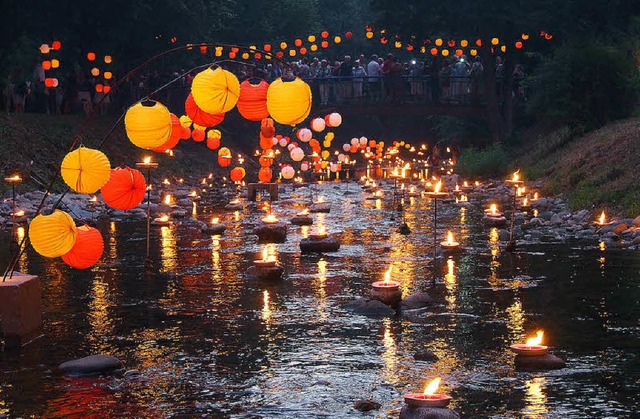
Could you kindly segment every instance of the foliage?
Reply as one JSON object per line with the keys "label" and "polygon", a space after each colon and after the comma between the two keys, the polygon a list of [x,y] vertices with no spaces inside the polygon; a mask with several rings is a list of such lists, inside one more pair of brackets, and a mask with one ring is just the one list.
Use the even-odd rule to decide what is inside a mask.
{"label": "foliage", "polygon": [[476,145],[481,145],[480,142],[485,141],[491,137],[491,134],[486,120],[482,119],[477,119],[448,116],[431,116],[429,119],[438,138],[448,141],[455,140],[459,142],[464,146],[469,144]]}
{"label": "foliage", "polygon": [[608,47],[592,46],[585,47],[569,46],[557,49],[553,57],[549,59],[529,81],[532,93],[529,109],[533,112],[563,119],[573,124],[579,123],[598,126],[607,121],[624,117],[629,115],[635,104],[637,89],[637,71],[634,65],[634,61],[619,51]]}
{"label": "foliage", "polygon": [[457,164],[458,171],[462,176],[473,177],[480,177],[503,176],[509,171],[509,156],[501,144],[496,144],[490,147],[482,149],[468,148],[463,149]]}

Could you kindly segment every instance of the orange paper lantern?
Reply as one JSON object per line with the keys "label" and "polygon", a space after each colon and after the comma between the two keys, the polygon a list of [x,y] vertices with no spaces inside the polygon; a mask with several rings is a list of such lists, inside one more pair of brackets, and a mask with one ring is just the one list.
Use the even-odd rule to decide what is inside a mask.
{"label": "orange paper lantern", "polygon": [[264,183],[268,183],[271,181],[272,177],[272,172],[270,168],[268,167],[261,167],[258,173],[258,177],[259,181]]}
{"label": "orange paper lantern", "polygon": [[[182,131],[182,127],[179,118],[175,115],[170,113],[171,117],[171,134],[169,138],[165,143],[160,146],[156,148],[152,149],[152,151],[159,152],[164,152],[171,149],[176,146],[181,138]],[[105,86],[104,91],[106,94],[107,90],[106,88],[110,86]]]}
{"label": "orange paper lantern", "polygon": [[240,167],[234,167],[230,172],[230,177],[232,181],[237,182],[241,181],[245,176],[246,172],[244,168]]}
{"label": "orange paper lantern", "polygon": [[73,268],[80,269],[86,269],[94,265],[100,258],[104,250],[104,242],[101,234],[96,228],[85,225],[77,228],[77,237],[74,245],[70,251],[62,256],[63,261]]}
{"label": "orange paper lantern", "polygon": [[206,112],[199,108],[193,98],[192,94],[189,94],[185,102],[185,112],[195,124],[200,125],[206,127],[212,127],[221,123],[224,119],[225,115],[224,113],[218,114],[210,114]]}
{"label": "orange paper lantern", "polygon": [[269,112],[267,106],[267,92],[270,85],[264,80],[260,80],[256,83],[252,83],[252,79],[247,79],[240,84],[240,94],[237,105],[239,113],[246,119],[252,121],[260,121],[268,116]]}
{"label": "orange paper lantern", "polygon": [[135,208],[141,203],[144,198],[146,191],[146,183],[143,174],[137,170],[126,167],[120,168],[112,169],[110,179],[101,189],[101,195],[106,204],[115,209],[123,211]]}

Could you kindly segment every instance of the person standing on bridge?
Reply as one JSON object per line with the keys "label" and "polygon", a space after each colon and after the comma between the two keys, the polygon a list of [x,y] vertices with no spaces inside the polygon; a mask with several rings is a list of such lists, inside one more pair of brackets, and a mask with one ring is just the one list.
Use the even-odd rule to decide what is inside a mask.
{"label": "person standing on bridge", "polygon": [[377,55],[373,55],[370,61],[367,66],[368,82],[368,88],[371,100],[376,101],[380,101],[381,81],[381,68],[378,59]]}
{"label": "person standing on bridge", "polygon": [[330,88],[329,80],[331,76],[331,70],[326,59],[323,59],[320,64],[320,68],[318,69],[316,78],[318,82],[321,102],[321,105],[327,105],[328,103]]}
{"label": "person standing on bridge", "polygon": [[359,101],[363,99],[363,87],[365,79],[367,74],[363,66],[361,66],[358,60],[356,60],[353,71],[353,76],[354,76],[353,80],[354,98]]}

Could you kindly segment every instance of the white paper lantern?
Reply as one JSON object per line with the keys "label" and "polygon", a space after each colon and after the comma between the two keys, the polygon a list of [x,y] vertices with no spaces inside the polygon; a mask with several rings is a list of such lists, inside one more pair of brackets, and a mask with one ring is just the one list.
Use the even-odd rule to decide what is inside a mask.
{"label": "white paper lantern", "polygon": [[301,171],[305,171],[306,172],[309,168],[309,163],[305,162],[301,163]]}
{"label": "white paper lantern", "polygon": [[351,139],[351,145],[359,146],[359,139],[354,137],[354,138]]}
{"label": "white paper lantern", "polygon": [[330,171],[334,173],[338,171],[339,169],[339,165],[336,163],[331,163],[330,167]]}
{"label": "white paper lantern", "polygon": [[326,118],[325,121],[329,127],[337,127],[341,125],[342,121],[342,116],[338,113],[334,113],[329,114]]}
{"label": "white paper lantern", "polygon": [[368,143],[368,139],[364,136],[359,139],[359,144],[362,146],[366,145]]}
{"label": "white paper lantern", "polygon": [[274,146],[278,144],[279,140],[275,137],[273,137],[272,140],[272,145]]}
{"label": "white paper lantern", "polygon": [[311,129],[316,132],[320,132],[324,130],[326,126],[325,120],[321,118],[316,118],[311,121]]}
{"label": "white paper lantern", "polygon": [[350,150],[350,144],[346,143],[343,145],[343,149],[345,152],[349,152]]}
{"label": "white paper lantern", "polygon": [[297,137],[300,141],[304,142],[308,142],[312,139],[313,135],[311,130],[307,128],[302,128],[297,131]]}
{"label": "white paper lantern", "polygon": [[283,138],[279,140],[279,145],[282,147],[286,147],[288,142],[286,138],[283,137]]}
{"label": "white paper lantern", "polygon": [[301,147],[297,147],[293,149],[292,149],[290,153],[290,155],[291,159],[297,162],[298,162],[304,159],[304,151]]}
{"label": "white paper lantern", "polygon": [[286,165],[282,167],[281,172],[283,178],[289,180],[287,179],[292,179],[295,175],[295,169],[290,165]]}
{"label": "white paper lantern", "polygon": [[290,143],[289,143],[287,147],[289,151],[290,151],[295,148],[297,147],[294,144]]}
{"label": "white paper lantern", "polygon": [[345,154],[341,153],[339,154],[338,155],[338,159],[341,163],[342,162],[345,160]]}

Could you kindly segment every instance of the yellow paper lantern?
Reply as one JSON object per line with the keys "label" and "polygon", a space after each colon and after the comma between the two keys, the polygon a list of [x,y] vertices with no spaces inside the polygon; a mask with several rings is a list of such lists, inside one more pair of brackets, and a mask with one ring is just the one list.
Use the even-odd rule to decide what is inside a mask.
{"label": "yellow paper lantern", "polygon": [[374,33],[372,32],[366,32],[366,38],[368,39],[372,39],[374,35]]}
{"label": "yellow paper lantern", "polygon": [[308,38],[308,42],[312,43],[316,41],[316,37],[313,35],[309,35]]}
{"label": "yellow paper lantern", "polygon": [[339,44],[341,41],[342,40],[340,36],[335,36],[334,39],[334,43]]}
{"label": "yellow paper lantern", "polygon": [[296,55],[296,51],[295,49],[291,49],[290,51],[289,49],[289,56],[294,57]]}
{"label": "yellow paper lantern", "polygon": [[504,45],[503,44],[500,48],[500,49],[503,53],[506,52],[506,46]]}
{"label": "yellow paper lantern", "polygon": [[449,55],[449,51],[447,49],[443,49],[441,52],[442,56],[446,57],[447,56]]}
{"label": "yellow paper lantern", "polygon": [[497,45],[499,42],[499,38],[492,38],[491,40],[491,44],[493,45]]}
{"label": "yellow paper lantern", "polygon": [[181,127],[190,128],[192,123],[192,121],[189,116],[185,115],[182,115],[179,119]]}
{"label": "yellow paper lantern", "polygon": [[325,140],[323,142],[323,147],[328,148],[331,146],[331,141]]}
{"label": "yellow paper lantern", "polygon": [[246,60],[249,59],[249,55],[250,57],[249,53],[246,52],[242,54],[242,59]]}
{"label": "yellow paper lantern", "polygon": [[107,64],[110,64],[112,61],[112,57],[110,55],[106,55],[104,58],[104,62]]}
{"label": "yellow paper lantern", "polygon": [[280,47],[283,51],[284,50],[287,48],[287,43],[285,42],[281,42]]}
{"label": "yellow paper lantern", "polygon": [[60,63],[58,59],[52,59],[51,62],[51,68],[55,68],[54,69],[59,67]]}
{"label": "yellow paper lantern", "polygon": [[471,49],[470,52],[471,56],[476,56],[477,54],[477,50],[475,49]]}
{"label": "yellow paper lantern", "polygon": [[310,47],[310,49],[313,53],[314,52],[318,50],[318,46],[316,44],[312,44]]}
{"label": "yellow paper lantern", "polygon": [[62,256],[70,251],[76,242],[77,230],[75,223],[69,214],[59,210],[55,210],[51,215],[39,215],[32,220],[29,226],[29,238],[32,246],[40,255],[53,258]]}
{"label": "yellow paper lantern", "polygon": [[110,163],[106,155],[100,151],[84,147],[80,147],[66,155],[61,164],[61,174],[64,181],[74,192],[89,194],[94,193],[109,181],[111,170]]}
{"label": "yellow paper lantern", "polygon": [[439,38],[435,40],[435,45],[438,46],[442,46],[443,42],[443,40]]}
{"label": "yellow paper lantern", "polygon": [[194,100],[198,107],[206,113],[215,114],[225,113],[231,110],[236,104],[238,100],[240,92],[240,88],[238,78],[232,73],[219,67],[214,70],[209,68],[197,74],[193,79],[191,91]]}
{"label": "yellow paper lantern", "polygon": [[325,136],[325,140],[327,141],[331,141],[335,138],[335,134],[332,132],[328,132]]}
{"label": "yellow paper lantern", "polygon": [[103,76],[105,80],[107,80],[111,79],[113,75],[112,74],[111,72],[107,71],[105,72],[104,72]]}
{"label": "yellow paper lantern", "polygon": [[294,81],[284,81],[280,78],[271,83],[267,92],[267,106],[269,113],[274,120],[280,124],[293,126],[303,121],[309,114],[311,109],[312,97],[311,90],[308,84],[296,77]]}
{"label": "yellow paper lantern", "polygon": [[100,72],[100,70],[96,67],[95,67],[91,69],[91,75],[95,77],[99,76]]}
{"label": "yellow paper lantern", "polygon": [[460,41],[460,46],[463,47],[463,48],[468,46],[468,41],[465,39],[464,39]]}
{"label": "yellow paper lantern", "polygon": [[144,149],[153,149],[159,147],[168,141],[171,134],[171,116],[169,111],[165,106],[158,102],[149,101],[144,104],[139,102],[127,110],[125,117],[125,126],[128,137],[133,144]]}

